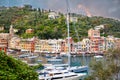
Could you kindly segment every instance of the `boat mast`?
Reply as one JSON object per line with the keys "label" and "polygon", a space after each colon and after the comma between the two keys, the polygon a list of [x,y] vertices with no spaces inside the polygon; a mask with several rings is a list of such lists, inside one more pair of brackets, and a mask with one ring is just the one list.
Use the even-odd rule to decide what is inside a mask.
{"label": "boat mast", "polygon": [[66,19],[67,23],[67,27],[68,35],[67,34],[68,38],[67,37],[68,40],[68,68],[70,68],[70,56],[71,58],[70,51],[70,40],[69,27],[69,4],[68,0],[66,0],[67,8],[67,18]]}

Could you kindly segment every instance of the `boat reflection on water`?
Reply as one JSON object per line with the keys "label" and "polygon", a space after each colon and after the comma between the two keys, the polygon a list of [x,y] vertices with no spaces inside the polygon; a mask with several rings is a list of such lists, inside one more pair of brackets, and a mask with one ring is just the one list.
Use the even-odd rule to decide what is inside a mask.
{"label": "boat reflection on water", "polygon": [[46,60],[49,62],[62,62],[62,58],[59,58],[53,57],[49,59]]}
{"label": "boat reflection on water", "polygon": [[62,62],[63,60],[61,59],[63,58],[57,55],[54,57],[52,57],[46,60],[49,62]]}

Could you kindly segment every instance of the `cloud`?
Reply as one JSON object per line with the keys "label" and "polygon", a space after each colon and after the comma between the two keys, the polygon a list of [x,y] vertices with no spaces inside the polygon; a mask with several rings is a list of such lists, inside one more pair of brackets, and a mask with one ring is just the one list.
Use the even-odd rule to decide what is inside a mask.
{"label": "cloud", "polygon": [[77,7],[78,9],[82,9],[88,17],[91,17],[92,16],[90,12],[88,11],[90,10],[81,4],[78,4]]}
{"label": "cloud", "polygon": [[107,11],[110,13],[112,13],[117,11],[119,9],[115,8],[112,8]]}

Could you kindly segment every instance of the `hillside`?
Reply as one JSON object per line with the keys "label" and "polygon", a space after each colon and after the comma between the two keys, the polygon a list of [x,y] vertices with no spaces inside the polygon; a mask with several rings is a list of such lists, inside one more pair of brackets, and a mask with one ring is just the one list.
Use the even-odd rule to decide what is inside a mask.
{"label": "hillside", "polygon": [[35,72],[34,72],[32,68],[30,68],[27,64],[20,62],[22,61],[16,60],[13,58],[6,55],[5,53],[1,52],[0,53],[0,80],[38,80],[38,74]]}
{"label": "hillside", "polygon": [[[0,32],[8,32],[10,24],[12,24],[16,30],[17,28],[18,30],[19,31],[15,33],[24,38],[26,38],[36,36],[37,36],[41,39],[42,39],[65,38],[67,36],[67,32],[66,21],[65,16],[61,13],[59,12],[60,17],[56,19],[48,19],[48,14],[50,11],[50,10],[38,9],[32,9],[32,6],[28,5],[24,5],[26,6],[22,8],[14,7],[3,9],[0,12],[0,24],[1,28],[3,25],[5,28],[5,30]],[[74,40],[78,40],[77,39],[74,27],[76,27],[77,30],[80,38],[81,39],[85,37],[87,37],[87,33],[88,29],[89,29],[102,24],[105,24],[106,26],[104,30],[101,30],[101,33],[105,32],[104,36],[110,35],[114,35],[116,37],[120,37],[120,21],[108,18],[98,17],[97,16],[91,17],[84,16],[77,14],[72,14],[72,16],[77,16],[78,18],[78,22],[74,24],[75,23],[70,23],[70,36],[74,38]],[[25,30],[29,28],[35,29],[33,34],[27,34],[26,35]]]}

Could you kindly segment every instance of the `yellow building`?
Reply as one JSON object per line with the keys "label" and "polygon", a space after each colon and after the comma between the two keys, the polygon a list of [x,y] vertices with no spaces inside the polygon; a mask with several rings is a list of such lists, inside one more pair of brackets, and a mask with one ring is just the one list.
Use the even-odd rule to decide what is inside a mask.
{"label": "yellow building", "polygon": [[88,37],[100,37],[100,31],[99,30],[95,30],[91,28],[91,29],[88,30]]}
{"label": "yellow building", "polygon": [[12,37],[9,41],[9,45],[8,43],[9,46],[8,47],[12,49],[20,49],[20,43],[21,39],[18,37]]}
{"label": "yellow building", "polygon": [[39,52],[48,53],[52,51],[51,48],[52,47],[48,44],[48,40],[38,40],[35,44],[35,52]]}
{"label": "yellow building", "polygon": [[84,38],[81,42],[81,51],[84,52],[90,52],[90,40],[88,38]]}

